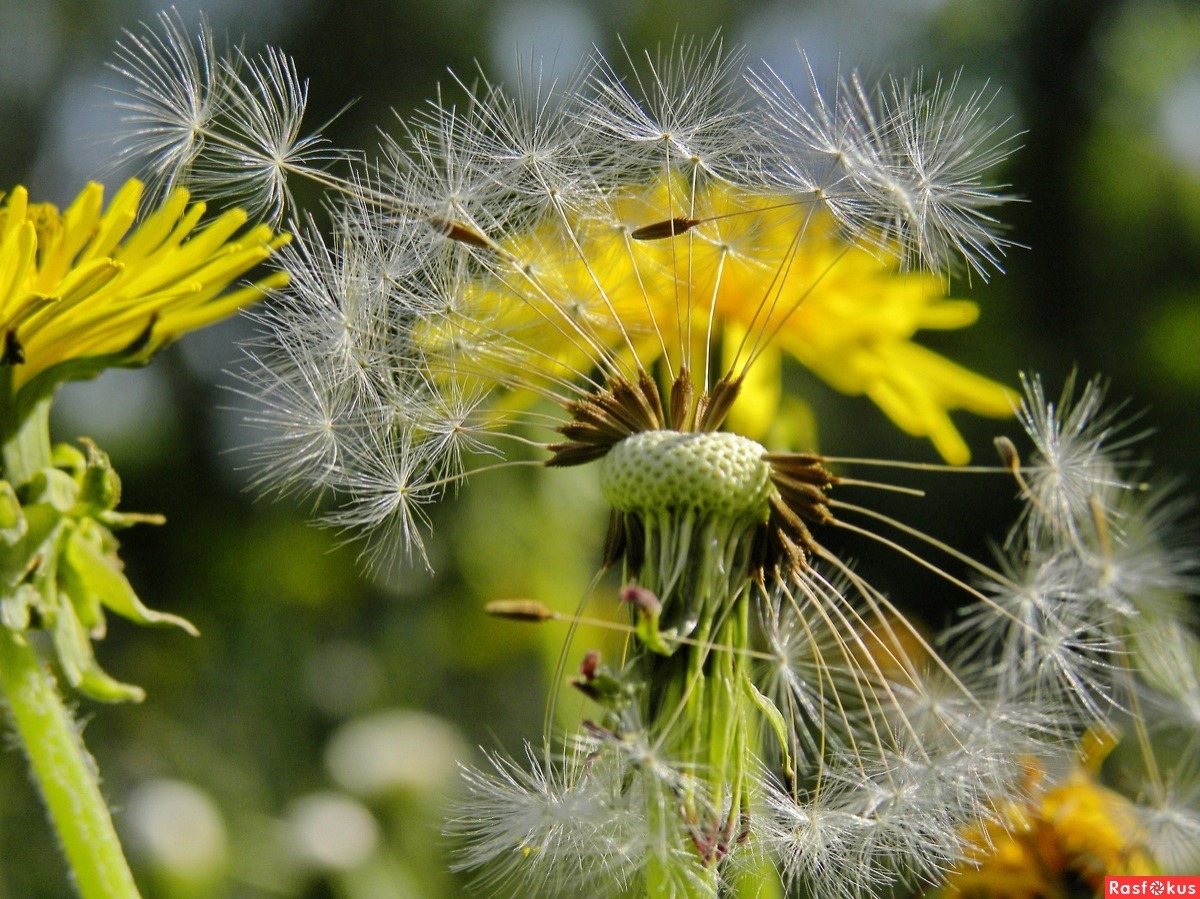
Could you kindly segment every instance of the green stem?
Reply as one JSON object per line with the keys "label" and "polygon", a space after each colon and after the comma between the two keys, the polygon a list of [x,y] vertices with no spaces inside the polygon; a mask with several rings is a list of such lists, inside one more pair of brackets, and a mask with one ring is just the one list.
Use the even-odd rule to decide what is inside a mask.
{"label": "green stem", "polygon": [[[50,673],[23,636],[0,625],[0,687],[68,863],[77,889],[83,899],[136,899],[139,895],[99,788],[96,771]],[[3,478],[19,489],[35,472],[52,464],[49,425],[50,396],[22,408],[11,391],[11,366],[0,372],[0,461]]]}
{"label": "green stem", "polygon": [[[712,520],[700,523],[687,519],[661,527],[646,527],[647,561],[640,574],[642,584],[661,597],[672,593],[663,618],[690,622],[689,643],[664,656],[650,642],[640,647],[633,664],[641,669],[648,691],[647,728],[655,743],[669,743],[683,771],[693,772],[697,783],[683,787],[677,800],[652,793],[648,808],[652,833],[687,827],[675,852],[650,854],[644,872],[647,899],[780,899],[783,887],[772,863],[766,859],[748,869],[735,870],[723,864],[725,853],[734,849],[748,823],[753,790],[751,769],[757,746],[748,657],[751,639],[750,612],[755,596],[749,571],[753,529],[743,521]],[[660,553],[669,563],[658,567],[658,541],[675,550],[686,568],[668,592],[659,567],[670,569],[671,551]]]}
{"label": "green stem", "polygon": [[22,637],[0,627],[0,682],[19,736],[73,874],[76,887],[83,899],[134,899],[139,896],[114,829],[91,762],[50,675],[34,651]]}

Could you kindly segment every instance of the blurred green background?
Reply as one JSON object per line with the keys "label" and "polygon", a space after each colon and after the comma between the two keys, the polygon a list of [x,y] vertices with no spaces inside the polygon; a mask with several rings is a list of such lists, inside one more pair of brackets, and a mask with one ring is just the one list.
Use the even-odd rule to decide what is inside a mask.
{"label": "blurred green background", "polygon": [[[464,884],[447,871],[452,852],[438,830],[457,759],[477,758],[477,745],[514,751],[541,734],[544,701],[564,631],[491,621],[480,612],[487,599],[531,595],[567,612],[579,604],[598,565],[605,515],[588,472],[488,477],[436,510],[431,550],[436,576],[417,569],[375,582],[359,573],[354,548],[305,523],[309,509],[257,500],[245,489],[246,431],[227,375],[249,326],[236,321],[187,338],[143,371],[113,373],[65,392],[56,405],[58,440],[90,435],[109,451],[125,482],[125,509],[165,512],[168,526],[127,533],[124,554],[132,580],[148,604],[191,618],[203,635],[137,631],[115,620],[98,654],[110,674],[146,687],[150,698],[137,707],[77,706],[128,849],[148,897],[431,897],[460,895]],[[836,0],[686,3],[679,0],[429,0],[214,0],[176,4],[189,25],[203,8],[218,33],[283,48],[311,79],[310,122],[317,123],[358,99],[328,132],[336,145],[369,148],[378,127],[420,108],[450,68],[470,78],[477,64],[495,81],[511,77],[519,59],[537,52],[569,71],[593,44],[610,54],[668,43],[673,34],[722,35],[783,73],[798,73],[798,44],[823,71],[856,66],[868,73],[961,72],[967,87],[1000,86],[993,112],[1025,136],[999,176],[1023,200],[1003,212],[1016,242],[1004,276],[955,288],[983,304],[982,323],[967,332],[926,335],[922,342],[1010,384],[1019,370],[1041,371],[1053,395],[1071,370],[1111,377],[1111,395],[1144,409],[1155,461],[1195,491],[1200,460],[1200,6],[1180,0]],[[90,177],[114,185],[131,173],[112,169],[113,75],[103,67],[122,31],[154,17],[157,5],[116,0],[0,0],[0,187],[26,183],[34,198],[64,205]],[[70,896],[64,871],[17,752],[0,755],[0,898]],[[906,520],[982,554],[1014,511],[1010,487],[988,479],[930,479],[931,498],[894,507]],[[933,460],[930,448],[900,435],[865,400],[840,397],[804,373],[792,372],[792,386],[813,407],[823,449],[831,453]],[[944,601],[938,583],[886,557],[870,566],[875,582],[936,619]],[[969,440],[988,461],[991,435],[1012,426],[962,419]],[[576,641],[569,665],[598,638],[587,633]],[[610,602],[613,584],[605,581],[596,602]]]}

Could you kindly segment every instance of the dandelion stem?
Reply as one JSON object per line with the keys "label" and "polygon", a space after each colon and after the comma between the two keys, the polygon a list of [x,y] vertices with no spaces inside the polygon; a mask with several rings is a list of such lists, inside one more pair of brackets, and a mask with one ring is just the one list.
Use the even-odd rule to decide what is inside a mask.
{"label": "dandelion stem", "polygon": [[24,749],[70,867],[78,892],[85,899],[131,899],[139,896],[97,781],[94,766],[56,689],[52,676],[26,641],[6,628],[0,628],[0,681],[19,739]]}
{"label": "dandelion stem", "polygon": [[[72,878],[82,899],[135,899],[139,896],[99,786],[95,767],[83,744],[75,724],[57,691],[54,678],[24,637],[0,625],[0,687],[17,734],[71,870]],[[38,403],[23,417],[18,417],[9,385],[1,385],[0,418],[3,428],[3,477],[16,488],[23,484],[37,471],[52,464],[48,423],[49,399]]]}

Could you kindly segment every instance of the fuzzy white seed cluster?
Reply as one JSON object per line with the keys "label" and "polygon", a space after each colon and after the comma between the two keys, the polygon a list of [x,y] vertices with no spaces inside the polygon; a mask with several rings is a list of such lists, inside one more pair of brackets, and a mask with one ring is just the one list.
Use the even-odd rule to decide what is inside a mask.
{"label": "fuzzy white seed cluster", "polygon": [[635,434],[616,444],[600,463],[600,482],[604,497],[612,507],[621,512],[695,511],[725,518],[751,517],[763,521],[768,517],[769,467],[763,459],[766,449],[749,438],[726,432],[694,433],[660,430]]}

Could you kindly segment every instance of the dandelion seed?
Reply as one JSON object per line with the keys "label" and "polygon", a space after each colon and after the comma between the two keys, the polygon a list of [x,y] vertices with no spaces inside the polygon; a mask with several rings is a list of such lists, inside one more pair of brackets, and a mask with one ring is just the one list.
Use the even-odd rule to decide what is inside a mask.
{"label": "dandelion seed", "polygon": [[301,137],[300,130],[307,103],[307,83],[301,80],[291,59],[271,48],[259,58],[249,58],[239,52],[235,59],[221,61],[217,83],[224,139],[210,136],[206,150],[190,160],[194,183],[205,186],[214,197],[253,198],[252,213],[275,221],[293,204],[287,178],[295,171],[312,172],[344,156],[330,150],[320,133]]}
{"label": "dandelion seed", "polygon": [[302,138],[299,131],[307,102],[307,85],[300,79],[290,58],[272,49],[256,59],[239,52],[218,56],[209,22],[202,17],[194,43],[178,12],[170,10],[158,14],[157,28],[145,25],[139,33],[127,31],[125,41],[118,44],[113,70],[128,80],[130,86],[118,90],[127,128],[120,158],[143,161],[151,184],[156,191],[184,186],[243,203],[252,215],[265,215],[276,222],[291,199],[286,180],[294,171],[316,176],[327,164],[344,159],[346,154],[331,151],[318,131]]}
{"label": "dandelion seed", "polygon": [[1137,806],[1136,815],[1148,850],[1166,872],[1183,874],[1194,872],[1200,864],[1200,799],[1194,781],[1180,790],[1174,790],[1149,804]]}
{"label": "dandelion seed", "polygon": [[842,806],[843,801],[852,808],[857,799],[841,790],[828,790],[815,802],[799,803],[786,791],[767,789],[768,812],[763,822],[763,841],[780,860],[781,873],[788,888],[800,887],[818,895],[841,899],[879,894],[894,882],[894,875],[884,868],[871,863],[869,854],[865,851],[873,826],[869,820]]}
{"label": "dandelion seed", "polygon": [[635,871],[627,829],[630,803],[612,769],[602,764],[586,764],[577,758],[566,758],[563,769],[548,768],[530,747],[522,765],[493,755],[485,769],[467,769],[464,778],[471,812],[450,822],[449,829],[464,840],[458,865],[464,870],[488,870],[482,885],[496,891],[529,890],[542,895],[564,895],[577,891],[599,896],[618,896]]}
{"label": "dandelion seed", "polygon": [[[750,146],[751,131],[737,81],[742,63],[740,54],[726,52],[718,38],[705,42],[679,41],[656,58],[647,52],[642,67],[628,59],[634,72],[628,84],[604,58],[597,59],[598,74],[590,81],[597,94],[587,110],[591,125],[602,135],[618,139],[625,156],[614,154],[614,163],[623,168],[637,166],[648,174],[661,170],[663,163],[678,168],[685,177],[740,177]],[[626,177],[639,178],[638,171],[621,171]]]}
{"label": "dandelion seed", "polygon": [[884,89],[870,90],[856,74],[839,79],[831,92],[823,92],[810,65],[806,95],[799,95],[770,69],[751,74],[751,83],[769,110],[763,127],[779,148],[771,172],[780,184],[823,201],[836,220],[853,234],[898,255],[908,264],[946,272],[963,263],[985,279],[989,268],[998,269],[1008,241],[1000,234],[997,220],[987,211],[1005,198],[983,179],[1013,150],[1012,139],[1000,136],[1002,125],[989,122],[985,114],[994,97],[979,92],[962,101],[956,98],[957,77],[947,84],[938,78],[927,91],[919,77],[909,82],[893,80]]}
{"label": "dandelion seed", "polygon": [[122,98],[116,105],[125,112],[130,137],[119,156],[145,163],[154,191],[164,193],[186,181],[186,172],[204,148],[207,131],[218,107],[213,77],[218,67],[212,32],[207,20],[201,19],[196,40],[192,42],[179,15],[170,11],[158,15],[158,30],[146,29],[141,35],[126,31],[126,41],[117,44],[116,60],[110,67],[130,82],[130,86],[120,91]]}
{"label": "dandelion seed", "polygon": [[364,527],[373,530],[371,541],[363,551],[363,558],[376,568],[388,569],[398,549],[411,558],[415,556],[428,565],[422,533],[428,522],[423,508],[440,496],[439,484],[428,475],[432,462],[425,447],[415,444],[401,429],[392,434],[378,432],[368,424],[343,441],[344,454],[329,479],[333,489],[350,497],[349,503],[325,514],[324,523],[355,536]]}
{"label": "dandelion seed", "polygon": [[1094,595],[1079,590],[1081,563],[1074,555],[1039,552],[1018,541],[1003,562],[1004,575],[983,587],[990,600],[970,606],[951,634],[966,636],[969,644],[963,651],[978,659],[990,660],[1004,694],[1014,699],[1029,697],[1039,704],[1056,707],[1065,702],[1078,705],[1088,720],[1106,719],[1115,698],[1114,681],[1119,671],[1120,644],[1110,616],[1096,605]]}
{"label": "dandelion seed", "polygon": [[1030,526],[1036,531],[1075,533],[1079,522],[1090,519],[1092,498],[1104,491],[1130,489],[1135,486],[1118,474],[1123,452],[1141,435],[1118,436],[1123,427],[1118,418],[1121,409],[1104,409],[1105,386],[1098,380],[1089,381],[1077,399],[1073,398],[1073,383],[1068,381],[1059,404],[1047,401],[1040,377],[1027,375],[1022,377],[1025,396],[1017,413],[1019,420],[1035,446],[1037,454],[1025,471],[1029,501]]}

